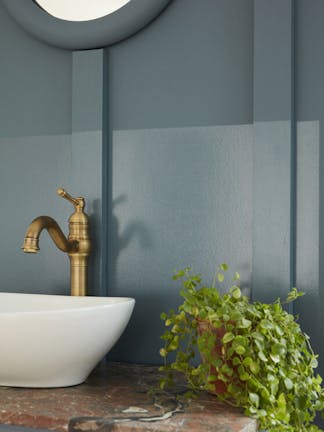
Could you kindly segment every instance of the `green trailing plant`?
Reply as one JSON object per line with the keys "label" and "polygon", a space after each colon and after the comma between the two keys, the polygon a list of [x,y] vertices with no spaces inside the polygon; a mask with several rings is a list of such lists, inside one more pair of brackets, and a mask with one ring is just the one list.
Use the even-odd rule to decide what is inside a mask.
{"label": "green trailing plant", "polygon": [[[311,432],[322,430],[313,424],[317,412],[322,412],[324,407],[324,394],[321,384],[322,379],[316,372],[318,361],[311,347],[309,338],[301,329],[294,316],[284,309],[284,304],[292,302],[304,294],[293,288],[284,302],[278,299],[273,303],[249,302],[248,298],[241,293],[239,273],[235,273],[229,289],[224,295],[215,287],[226,281],[225,273],[228,269],[227,264],[220,264],[211,287],[203,286],[201,276],[193,273],[190,267],[180,271],[172,278],[183,282],[180,292],[183,301],[176,311],[160,314],[167,329],[161,337],[164,341],[164,347],[160,349],[160,354],[164,359],[164,364],[160,369],[164,372],[160,381],[160,386],[162,390],[173,383],[175,375],[184,374],[190,391],[208,391],[216,394],[219,399],[231,405],[244,408],[245,414],[258,419],[260,429],[271,431]],[[197,362],[197,347],[200,353],[201,360]],[[170,353],[173,360],[169,361]]]}

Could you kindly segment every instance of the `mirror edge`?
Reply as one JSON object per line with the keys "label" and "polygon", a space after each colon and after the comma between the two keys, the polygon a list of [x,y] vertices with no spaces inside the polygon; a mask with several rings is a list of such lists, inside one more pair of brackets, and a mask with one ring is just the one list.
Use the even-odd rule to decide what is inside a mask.
{"label": "mirror edge", "polygon": [[36,38],[52,46],[69,50],[75,50],[92,49],[106,47],[129,37],[137,32],[148,24],[162,12],[172,0],[132,0],[116,11],[101,18],[87,21],[75,22],[62,20],[54,17],[46,12],[32,0],[1,0],[10,15],[23,29]]}

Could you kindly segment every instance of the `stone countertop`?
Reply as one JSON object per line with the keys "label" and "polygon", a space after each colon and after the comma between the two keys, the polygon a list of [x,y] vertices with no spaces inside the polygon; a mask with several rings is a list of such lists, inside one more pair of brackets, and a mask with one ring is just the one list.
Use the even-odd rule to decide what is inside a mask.
{"label": "stone countertop", "polygon": [[80,432],[143,432],[147,431],[164,432],[196,431],[203,432],[257,432],[256,421],[243,415],[241,411],[224,405],[219,402],[212,395],[204,394],[189,402],[179,402],[172,393],[158,393],[153,396],[149,391],[158,381],[159,373],[157,367],[131,364],[109,363],[101,363],[84,383],[78,386],[65,388],[45,389],[35,389],[0,387],[0,423],[59,431]]}

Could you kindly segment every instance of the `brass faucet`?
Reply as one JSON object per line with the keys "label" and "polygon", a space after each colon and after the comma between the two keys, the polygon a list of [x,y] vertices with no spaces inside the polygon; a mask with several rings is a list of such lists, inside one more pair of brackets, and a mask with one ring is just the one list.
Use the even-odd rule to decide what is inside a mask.
{"label": "brass faucet", "polygon": [[37,253],[39,249],[39,238],[43,229],[46,229],[56,245],[62,251],[67,253],[70,259],[70,269],[71,291],[71,296],[85,296],[87,292],[87,281],[88,257],[90,253],[91,247],[89,232],[89,217],[84,211],[85,201],[83,197],[72,198],[64,189],[58,188],[57,194],[66,199],[73,204],[75,210],[69,219],[69,233],[68,238],[66,238],[56,221],[52,218],[48,216],[39,216],[32,221],[27,230],[22,248],[26,253]]}

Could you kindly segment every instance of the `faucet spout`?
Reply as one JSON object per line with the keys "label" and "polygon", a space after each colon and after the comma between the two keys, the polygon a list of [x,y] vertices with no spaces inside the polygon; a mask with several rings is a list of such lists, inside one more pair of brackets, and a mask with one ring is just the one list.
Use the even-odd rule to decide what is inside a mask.
{"label": "faucet spout", "polygon": [[29,253],[37,253],[39,250],[39,238],[42,231],[46,229],[57,247],[62,251],[68,253],[77,251],[78,242],[73,240],[69,240],[67,239],[57,223],[54,219],[48,216],[39,216],[33,220],[29,226],[25,235],[24,242],[22,248],[24,252]]}

